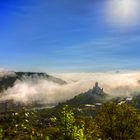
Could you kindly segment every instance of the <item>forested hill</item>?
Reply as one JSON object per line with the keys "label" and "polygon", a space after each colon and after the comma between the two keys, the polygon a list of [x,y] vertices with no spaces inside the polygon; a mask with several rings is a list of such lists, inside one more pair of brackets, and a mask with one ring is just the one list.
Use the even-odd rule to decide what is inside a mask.
{"label": "forested hill", "polygon": [[94,85],[93,89],[89,89],[87,92],[83,93],[80,94],[69,100],[68,100],[65,102],[59,104],[51,110],[55,110],[53,111],[56,112],[60,110],[64,105],[68,105],[75,108],[85,108],[86,106],[91,107],[96,106],[100,105],[99,106],[106,102],[109,96],[105,93],[103,89],[98,86],[98,83],[95,83],[95,87]]}
{"label": "forested hill", "polygon": [[13,74],[9,74],[1,76],[0,77],[0,92],[3,90],[5,90],[10,87],[12,87],[17,80],[22,80],[24,78],[28,78],[26,79],[30,78],[34,78],[38,79],[39,78],[43,78],[49,81],[50,81],[60,84],[66,84],[66,82],[58,78],[52,76],[45,73],[31,72],[13,72]]}
{"label": "forested hill", "polygon": [[66,104],[68,104],[72,106],[79,106],[87,104],[91,104],[102,103],[105,101],[108,96],[107,95],[103,90],[103,89],[98,86],[98,83],[95,83],[95,87],[94,85],[93,89],[91,89],[84,93],[80,94],[77,96],[76,96],[72,99],[66,102]]}

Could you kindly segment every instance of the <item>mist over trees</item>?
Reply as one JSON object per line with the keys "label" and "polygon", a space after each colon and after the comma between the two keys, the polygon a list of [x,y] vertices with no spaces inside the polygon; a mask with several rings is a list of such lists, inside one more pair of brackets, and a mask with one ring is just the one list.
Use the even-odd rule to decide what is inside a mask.
{"label": "mist over trees", "polygon": [[[5,91],[7,96],[14,96],[17,100],[4,100],[1,105],[0,112],[0,139],[13,140],[138,140],[140,136],[140,112],[136,109],[140,109],[140,97],[138,93],[132,98],[131,96],[127,97],[122,97],[122,96],[114,98],[109,98],[109,94],[105,93],[103,88],[99,88],[98,82],[96,82],[94,86],[86,92],[79,94],[73,98],[69,100],[68,96],[74,96],[76,90],[78,94],[79,84],[82,88],[86,80],[85,79],[83,84],[80,82],[72,82],[72,84],[66,83],[61,84],[55,83],[46,79],[42,78],[42,73],[37,75],[31,74],[33,73],[28,73],[29,77],[27,76],[22,76],[20,80],[16,80],[14,87],[9,88]],[[50,99],[57,101],[61,98],[68,100],[52,108],[40,108],[45,107],[37,103],[27,102],[23,105],[20,101],[24,102],[26,98],[28,101],[35,99],[41,99],[41,104],[43,100],[51,101]],[[6,83],[7,79],[9,81],[9,77],[4,77],[4,80],[2,77],[1,82]],[[134,77],[134,83],[136,83],[136,89],[139,84]],[[124,75],[124,79],[128,81],[128,76]],[[13,84],[11,78],[15,78],[13,74],[10,78]],[[20,78],[23,73],[18,73]],[[39,76],[41,76],[41,80],[38,80]],[[118,78],[117,73],[114,77]],[[12,94],[8,94],[9,92]],[[21,94],[23,98],[21,98]]]}

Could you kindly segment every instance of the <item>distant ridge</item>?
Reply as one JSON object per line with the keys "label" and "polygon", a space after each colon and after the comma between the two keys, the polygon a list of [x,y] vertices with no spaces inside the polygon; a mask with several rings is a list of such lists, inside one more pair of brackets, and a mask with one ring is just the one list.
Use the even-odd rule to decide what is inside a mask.
{"label": "distant ridge", "polygon": [[9,87],[13,87],[15,82],[18,80],[22,80],[24,78],[43,78],[49,81],[53,81],[52,82],[62,85],[67,83],[66,82],[58,78],[52,76],[45,73],[33,72],[12,72],[12,74],[10,74],[4,75],[0,77],[0,92],[2,92],[4,90],[8,89]]}

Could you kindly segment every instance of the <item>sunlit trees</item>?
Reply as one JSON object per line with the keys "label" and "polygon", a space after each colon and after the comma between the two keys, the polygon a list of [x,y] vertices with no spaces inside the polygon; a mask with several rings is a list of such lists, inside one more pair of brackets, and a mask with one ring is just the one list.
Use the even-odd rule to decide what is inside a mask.
{"label": "sunlit trees", "polygon": [[140,133],[140,117],[138,111],[133,107],[126,104],[108,103],[102,107],[102,108],[96,118],[96,123],[100,132],[100,138],[104,140],[105,139],[109,139],[109,138],[113,140],[126,140],[135,139],[135,140],[139,139]]}
{"label": "sunlit trees", "polygon": [[63,139],[66,140],[70,140],[72,137],[73,125],[75,121],[74,114],[70,108],[66,105],[67,106],[63,107],[63,109],[61,113],[60,120],[60,127],[62,134]]}
{"label": "sunlit trees", "polygon": [[75,125],[75,123],[76,119],[75,119],[73,111],[69,108],[70,107],[66,105],[65,107],[64,105],[62,112],[61,111],[60,122],[61,138],[61,139],[66,140],[86,140],[86,138],[84,132],[84,124],[82,125]]}
{"label": "sunlit trees", "polygon": [[[47,123],[40,124],[36,112],[30,111],[24,111],[20,113],[12,113],[8,116],[4,118],[0,118],[1,122],[0,129],[0,140],[1,138],[10,139],[27,139],[31,140],[35,139],[42,140],[42,139],[49,140],[97,140],[133,140],[139,140],[140,134],[140,118],[139,111],[137,110],[133,107],[124,103],[125,104],[120,104],[113,102],[115,103],[107,103],[102,106],[96,116],[75,116],[73,111],[69,106],[65,105],[61,111],[59,116],[54,116],[54,114],[52,118],[43,118],[49,120],[49,122]],[[98,107],[97,110],[99,109]]]}
{"label": "sunlit trees", "polygon": [[84,137],[85,136],[87,140],[99,140],[99,136],[100,132],[97,125],[94,120],[95,119],[87,116],[78,116],[76,119],[76,126],[80,126],[78,127],[83,128],[84,133]]}

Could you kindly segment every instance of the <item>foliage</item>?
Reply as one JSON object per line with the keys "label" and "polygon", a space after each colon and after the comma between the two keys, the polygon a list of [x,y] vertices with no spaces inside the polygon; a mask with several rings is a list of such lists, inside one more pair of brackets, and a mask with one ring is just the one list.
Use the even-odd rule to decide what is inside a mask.
{"label": "foliage", "polygon": [[66,105],[66,107],[65,105],[61,113],[60,118],[60,123],[61,121],[60,125],[60,129],[62,133],[62,139],[66,140],[71,139],[72,135],[73,127],[73,125],[75,121],[74,114],[70,108],[68,108],[70,107]]}
{"label": "foliage", "polygon": [[0,128],[0,140],[3,138],[3,129]]}
{"label": "foliage", "polygon": [[23,111],[18,113],[16,112],[12,112],[3,117],[0,118],[1,125],[2,131],[3,129],[3,133],[2,137],[4,137],[6,139],[11,139],[15,140],[24,139],[39,139],[43,138],[43,131],[40,131],[37,125],[37,121],[35,113],[36,112],[30,111],[21,110]]}
{"label": "foliage", "polygon": [[99,131],[98,127],[95,123],[94,118],[82,116],[80,116],[76,118],[76,123],[75,121],[76,125],[77,126],[78,126],[82,128],[84,132],[85,138],[88,140],[94,140],[92,139],[97,140],[98,140]]}
{"label": "foliage", "polygon": [[76,126],[74,126],[73,129],[72,138],[75,140],[86,140],[86,138],[84,132],[84,128],[80,128]]}
{"label": "foliage", "polygon": [[52,117],[45,116],[45,111],[42,116],[38,114],[38,111],[29,111],[23,110],[20,112],[12,112],[4,116],[0,116],[0,139],[9,140],[46,140],[101,140],[105,140],[109,139],[116,140],[138,140],[140,136],[140,116],[138,111],[133,107],[129,105],[125,104],[118,104],[114,102],[112,103],[107,103],[102,106],[96,117],[92,116],[75,116],[72,108],[67,105],[63,107],[60,113],[60,117],[52,115]]}
{"label": "foliage", "polygon": [[96,123],[101,133],[100,136],[103,139],[109,139],[109,138],[113,140],[124,140],[135,139],[135,140],[139,138],[140,134],[140,116],[138,111],[133,107],[126,104],[108,103],[103,106],[98,115],[96,118]]}

